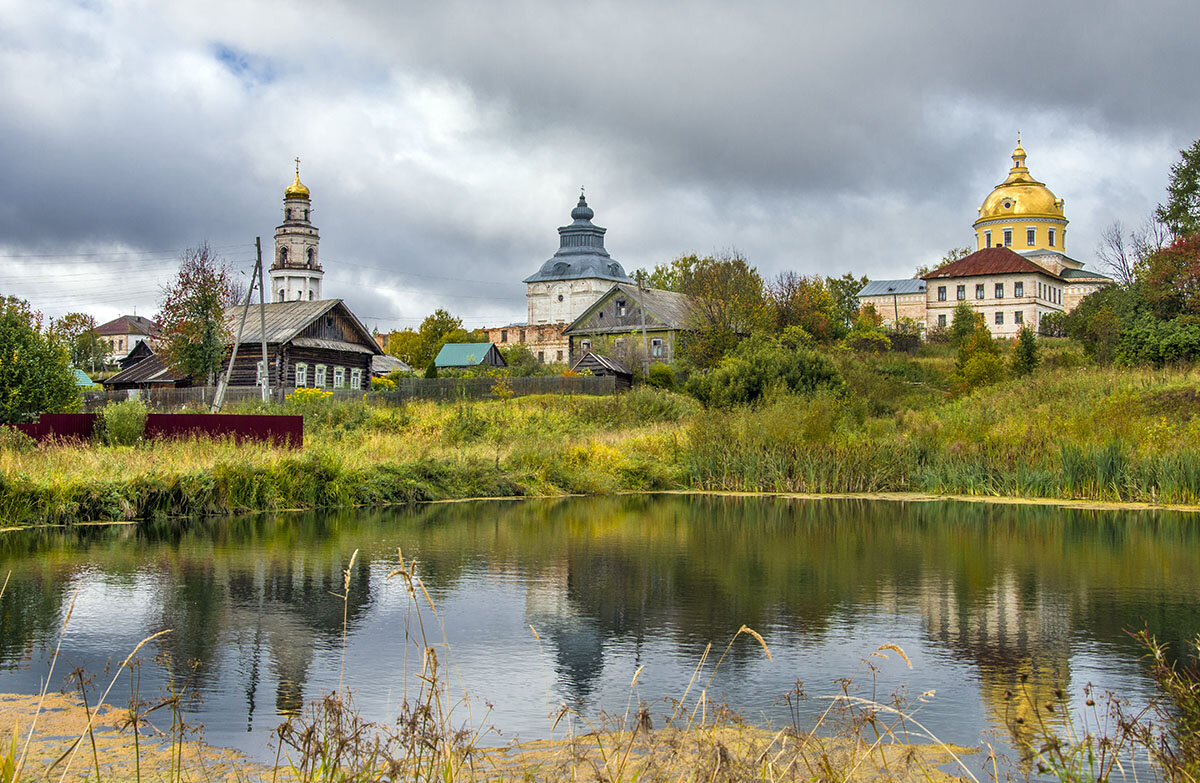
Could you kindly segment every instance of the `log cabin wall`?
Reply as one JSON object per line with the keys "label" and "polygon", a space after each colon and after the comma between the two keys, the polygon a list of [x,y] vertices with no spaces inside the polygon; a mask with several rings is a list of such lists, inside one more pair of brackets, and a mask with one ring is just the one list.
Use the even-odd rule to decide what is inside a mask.
{"label": "log cabin wall", "polygon": [[300,332],[296,337],[314,338],[338,340],[350,343],[361,344],[363,340],[358,329],[353,326],[349,319],[335,308],[316,320]]}
{"label": "log cabin wall", "polygon": [[[279,345],[268,345],[268,363],[270,370],[270,382],[272,387],[295,388],[295,364],[304,362],[307,366],[306,386],[314,388],[316,365],[326,365],[326,380],[323,388],[334,389],[334,368],[339,367],[345,368],[345,388],[350,388],[351,371],[357,369],[362,372],[358,388],[365,390],[370,389],[371,365],[371,354],[294,346],[289,343],[283,346],[282,354]],[[257,386],[257,366],[261,358],[261,343],[240,345],[230,382],[230,386]],[[221,371],[228,367],[227,360]]]}

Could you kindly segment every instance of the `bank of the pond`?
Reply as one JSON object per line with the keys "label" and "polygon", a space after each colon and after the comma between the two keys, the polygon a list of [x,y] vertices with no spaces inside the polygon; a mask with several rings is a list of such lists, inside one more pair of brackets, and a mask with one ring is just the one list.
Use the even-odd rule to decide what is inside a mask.
{"label": "bank of the pond", "polygon": [[984,389],[966,397],[891,409],[866,390],[808,396],[772,395],[755,407],[708,411],[686,396],[649,388],[605,398],[545,396],[503,400],[385,406],[361,402],[317,403],[299,410],[306,418],[306,448],[298,452],[266,445],[194,440],[145,443],[135,447],[67,444],[0,448],[0,519],[6,525],[47,524],[397,504],[467,498],[661,491],[725,491],[828,495],[896,493],[936,496],[1184,506],[1200,506],[1200,375],[1190,370],[1105,370],[1086,368],[1053,371]]}

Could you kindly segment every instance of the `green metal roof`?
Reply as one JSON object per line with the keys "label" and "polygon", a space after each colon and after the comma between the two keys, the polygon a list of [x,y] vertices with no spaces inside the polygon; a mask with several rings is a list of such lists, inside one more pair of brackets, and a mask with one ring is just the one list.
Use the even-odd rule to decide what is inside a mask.
{"label": "green metal roof", "polygon": [[76,380],[77,386],[86,388],[98,386],[83,370],[77,368],[73,368],[73,372]]}
{"label": "green metal roof", "polygon": [[483,362],[492,346],[490,342],[478,343],[447,344],[442,347],[435,359],[435,366],[440,367],[455,367],[474,366]]}

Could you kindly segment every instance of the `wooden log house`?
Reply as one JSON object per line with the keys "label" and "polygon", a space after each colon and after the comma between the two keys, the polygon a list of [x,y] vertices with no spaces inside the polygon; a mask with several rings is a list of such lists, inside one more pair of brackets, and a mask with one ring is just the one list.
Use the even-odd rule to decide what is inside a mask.
{"label": "wooden log house", "polygon": [[[272,302],[262,306],[265,315],[269,381],[272,388],[370,389],[372,358],[383,353],[371,334],[339,298],[328,300]],[[262,381],[262,334],[260,305],[251,304],[230,380],[230,386],[256,386]],[[235,337],[242,317],[242,305],[226,309],[226,327]]]}

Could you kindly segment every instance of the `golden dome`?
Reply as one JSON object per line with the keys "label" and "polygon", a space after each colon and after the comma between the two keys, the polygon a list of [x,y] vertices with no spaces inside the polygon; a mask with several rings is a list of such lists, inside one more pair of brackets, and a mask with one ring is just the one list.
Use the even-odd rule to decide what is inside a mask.
{"label": "golden dome", "polygon": [[310,199],[310,191],[306,186],[302,184],[299,178],[299,160],[297,157],[296,162],[296,170],[295,179],[292,185],[288,186],[285,191],[285,199]]}
{"label": "golden dome", "polygon": [[1064,219],[1063,200],[1059,199],[1044,184],[1033,179],[1025,164],[1026,154],[1019,142],[1012,155],[1013,165],[1005,181],[993,189],[980,208],[977,222],[1014,216],[1032,216]]}

